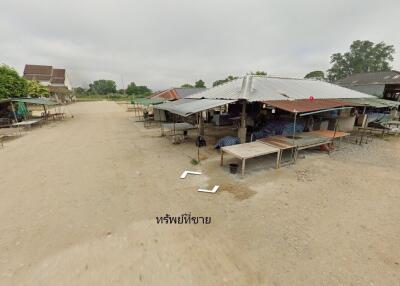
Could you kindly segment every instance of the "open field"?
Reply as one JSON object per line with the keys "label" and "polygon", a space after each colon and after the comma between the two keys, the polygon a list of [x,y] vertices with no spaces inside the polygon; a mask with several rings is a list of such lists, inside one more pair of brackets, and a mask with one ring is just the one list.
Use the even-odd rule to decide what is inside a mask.
{"label": "open field", "polygon": [[[68,107],[75,117],[34,129],[18,139],[6,142],[0,155],[0,285],[305,285],[400,285],[400,139],[376,140],[362,147],[344,144],[345,149],[329,155],[317,152],[308,152],[294,165],[275,170],[273,155],[268,161],[264,158],[248,161],[245,178],[230,174],[226,163],[224,168],[219,167],[219,153],[210,147],[202,152],[204,160],[200,165],[192,166],[189,158],[197,156],[193,141],[175,146],[159,135],[159,129],[144,129],[142,124],[129,119],[130,115],[117,102],[77,102]],[[167,214],[180,215],[186,212],[199,216],[212,216],[211,225],[159,225],[154,218]],[[183,170],[202,170],[204,175],[178,179]],[[209,188],[220,184],[220,190],[215,194],[197,193],[197,187]]]}

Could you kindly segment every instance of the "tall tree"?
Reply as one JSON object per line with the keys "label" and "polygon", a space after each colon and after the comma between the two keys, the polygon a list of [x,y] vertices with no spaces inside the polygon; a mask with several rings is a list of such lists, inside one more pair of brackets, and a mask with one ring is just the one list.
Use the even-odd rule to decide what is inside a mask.
{"label": "tall tree", "polygon": [[264,76],[268,74],[264,71],[257,71],[255,72],[251,72],[252,75],[264,75]]}
{"label": "tall tree", "polygon": [[213,83],[213,87],[226,83],[233,80],[238,79],[238,78],[239,77],[230,75],[226,78],[221,80],[214,81]]}
{"label": "tall tree", "polygon": [[107,80],[101,79],[103,80],[99,80],[92,82],[94,83],[89,84],[90,92],[93,93],[97,94],[104,95],[112,93],[116,93],[116,83],[112,80]]}
{"label": "tall tree", "polygon": [[50,95],[48,87],[47,87],[43,85],[39,83],[41,82],[34,80],[30,80],[32,81],[28,81],[27,92],[28,95],[32,97],[47,97]]}
{"label": "tall tree", "polygon": [[365,41],[357,40],[352,43],[350,47],[350,51],[342,54],[340,53],[336,53],[331,56],[331,67],[328,71],[328,79],[331,81],[336,81],[354,73],[386,71],[391,69],[390,62],[392,62],[395,51],[394,47],[391,45],[387,45],[383,42],[376,44],[370,41]]}
{"label": "tall tree", "polygon": [[27,81],[23,78],[18,75],[17,71],[10,67],[6,65],[0,65],[0,98],[20,97],[26,95],[27,87]]}
{"label": "tall tree", "polygon": [[316,79],[321,80],[325,79],[325,76],[323,71],[315,70],[317,71],[308,72],[310,73],[306,74],[304,78],[307,79]]}
{"label": "tall tree", "polygon": [[144,97],[149,95],[153,92],[146,86],[138,86],[133,82],[131,82],[128,86],[126,90],[126,93],[129,95],[133,95],[136,97]]}
{"label": "tall tree", "polygon": [[196,81],[195,83],[195,87],[198,88],[206,88],[205,83],[204,81],[200,79],[201,80]]}
{"label": "tall tree", "polygon": [[194,86],[190,84],[186,83],[184,84],[182,84],[181,87],[184,88],[193,88]]}

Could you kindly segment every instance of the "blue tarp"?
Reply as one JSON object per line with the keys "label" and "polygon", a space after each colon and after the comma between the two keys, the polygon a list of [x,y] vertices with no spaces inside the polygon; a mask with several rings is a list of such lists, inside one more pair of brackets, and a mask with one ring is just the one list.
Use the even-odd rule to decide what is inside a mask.
{"label": "blue tarp", "polygon": [[240,139],[237,137],[229,136],[227,136],[220,139],[214,147],[218,149],[222,147],[229,146],[239,144],[240,144]]}
{"label": "blue tarp", "polygon": [[[275,121],[269,121],[260,131],[254,132],[253,131],[252,135],[253,140],[259,139],[274,135],[290,136],[293,135],[294,123],[295,122]],[[296,123],[296,133],[305,131],[304,130],[305,126],[303,122],[300,121]]]}

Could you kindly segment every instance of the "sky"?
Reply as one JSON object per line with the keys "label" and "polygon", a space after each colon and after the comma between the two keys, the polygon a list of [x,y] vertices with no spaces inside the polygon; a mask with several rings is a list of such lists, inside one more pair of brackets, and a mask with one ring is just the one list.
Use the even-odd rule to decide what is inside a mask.
{"label": "sky", "polygon": [[392,68],[400,70],[400,36],[398,32],[400,1],[396,0],[377,1],[373,0],[337,0],[333,1],[309,0],[286,1],[262,0],[91,0],[1,0],[0,15],[0,62],[15,67],[21,74],[25,64],[42,64],[66,69],[73,86],[86,86],[96,79],[113,79],[120,89],[132,81],[139,85],[146,85],[155,90],[175,87],[202,79],[210,87],[213,81],[232,75],[240,76],[252,71],[262,70],[273,76],[301,77],[313,70],[327,70],[330,66],[330,56],[337,52],[347,52],[353,40],[367,40],[395,45],[396,53]]}

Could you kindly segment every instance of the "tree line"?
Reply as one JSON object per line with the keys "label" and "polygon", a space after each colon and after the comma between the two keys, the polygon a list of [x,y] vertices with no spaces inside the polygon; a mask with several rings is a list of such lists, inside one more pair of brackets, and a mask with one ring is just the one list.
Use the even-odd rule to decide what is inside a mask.
{"label": "tree line", "polygon": [[9,98],[29,96],[32,97],[46,97],[50,95],[48,88],[37,81],[33,80],[27,80],[19,75],[17,71],[11,67],[4,65],[0,65],[0,98]]}
{"label": "tree line", "polygon": [[371,72],[388,71],[392,69],[390,63],[393,62],[395,50],[393,45],[388,45],[382,42],[376,44],[367,40],[364,41],[360,40],[355,40],[350,46],[350,51],[343,53],[334,53],[330,59],[331,67],[326,72],[326,77],[324,72],[320,70],[313,71],[305,75],[305,78],[311,78],[330,81],[328,82],[335,82],[348,76],[357,73]]}
{"label": "tree line", "polygon": [[[357,40],[352,43],[348,52],[342,53],[334,53],[330,59],[331,67],[325,72],[321,70],[315,70],[305,75],[305,78],[310,78],[324,80],[333,82],[355,73],[386,71],[392,69],[390,64],[393,60],[395,51],[393,45],[388,45],[382,42],[376,44],[370,41],[365,41]],[[27,80],[20,76],[16,70],[4,64],[0,66],[0,98],[19,97],[27,96],[36,97],[45,97],[49,96],[49,88],[36,81]],[[92,82],[88,88],[77,87],[73,91],[78,95],[99,95],[118,94],[139,97],[146,97],[154,92],[145,85],[136,85],[133,81],[124,89],[118,89],[114,80],[99,79]],[[200,79],[193,84],[185,83],[180,87],[193,88],[205,88],[206,86],[204,81]],[[213,87],[229,82],[238,78],[238,76],[229,75],[226,78],[217,80],[212,83]],[[250,73],[254,75],[267,75],[266,71],[258,71]]]}

